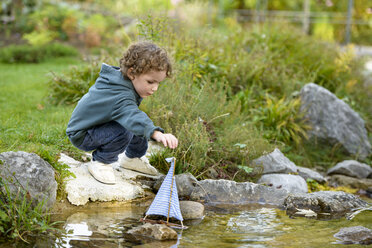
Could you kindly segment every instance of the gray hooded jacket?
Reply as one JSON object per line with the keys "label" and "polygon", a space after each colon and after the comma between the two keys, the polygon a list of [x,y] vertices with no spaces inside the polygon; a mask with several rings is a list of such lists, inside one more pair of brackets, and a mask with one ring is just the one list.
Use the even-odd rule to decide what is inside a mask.
{"label": "gray hooded jacket", "polygon": [[110,121],[115,121],[135,135],[141,137],[146,137],[149,141],[153,133],[156,130],[163,132],[165,131],[159,127],[156,127],[148,116],[138,108],[142,99],[137,93],[131,81],[123,77],[119,67],[111,66],[103,63],[98,77],[94,85],[90,88],[88,93],[84,95],[78,103],[72,114],[71,118],[68,124],[66,132],[70,140],[75,146],[79,146],[83,141],[87,130],[95,126],[106,123]]}

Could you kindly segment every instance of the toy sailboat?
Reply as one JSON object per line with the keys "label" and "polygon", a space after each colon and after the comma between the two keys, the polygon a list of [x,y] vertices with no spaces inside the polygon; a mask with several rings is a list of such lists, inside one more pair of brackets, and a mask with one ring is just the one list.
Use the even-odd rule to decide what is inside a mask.
{"label": "toy sailboat", "polygon": [[[160,223],[168,225],[170,227],[177,228],[186,229],[187,227],[183,225],[183,218],[181,213],[175,177],[175,157],[167,158],[166,157],[166,161],[171,164],[170,168],[160,188],[148,210],[146,213],[145,217],[141,220],[146,222],[153,223]],[[167,221],[161,221],[163,220],[158,221],[146,219],[148,215],[161,215],[167,217]],[[181,225],[169,222],[170,217],[177,219],[181,222]]]}

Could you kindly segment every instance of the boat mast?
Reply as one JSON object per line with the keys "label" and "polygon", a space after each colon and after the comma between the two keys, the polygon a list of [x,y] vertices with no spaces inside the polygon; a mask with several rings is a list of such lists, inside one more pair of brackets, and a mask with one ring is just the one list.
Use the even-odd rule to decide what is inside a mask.
{"label": "boat mast", "polygon": [[172,198],[173,186],[173,182],[175,179],[175,172],[176,162],[176,158],[172,158],[174,159],[174,164],[172,177],[171,188],[169,202],[168,210],[167,219],[167,223],[169,223],[169,218],[171,203]]}

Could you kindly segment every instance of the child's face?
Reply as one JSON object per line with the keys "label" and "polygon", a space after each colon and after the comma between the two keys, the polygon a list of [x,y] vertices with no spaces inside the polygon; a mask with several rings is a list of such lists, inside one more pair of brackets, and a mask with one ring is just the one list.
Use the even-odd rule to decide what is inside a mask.
{"label": "child's face", "polygon": [[149,72],[142,74],[133,76],[129,76],[133,84],[136,91],[139,95],[140,97],[145,98],[151,95],[156,92],[159,86],[160,82],[162,82],[166,77],[166,71],[149,71]]}

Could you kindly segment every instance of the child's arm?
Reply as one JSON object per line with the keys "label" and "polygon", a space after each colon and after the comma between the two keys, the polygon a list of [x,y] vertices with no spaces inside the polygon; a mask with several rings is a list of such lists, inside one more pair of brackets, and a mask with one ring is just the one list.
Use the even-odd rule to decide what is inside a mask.
{"label": "child's arm", "polygon": [[165,147],[170,147],[168,148],[175,149],[178,145],[178,141],[176,137],[172,134],[168,133],[165,134],[159,131],[154,131],[153,135],[150,137],[152,138],[158,142],[162,142]]}

